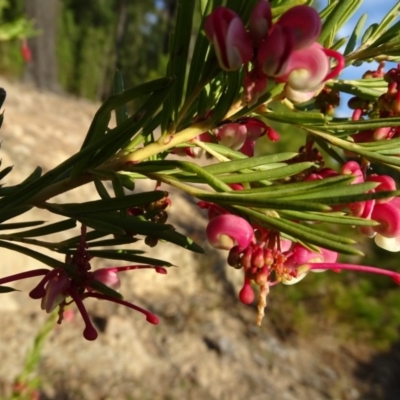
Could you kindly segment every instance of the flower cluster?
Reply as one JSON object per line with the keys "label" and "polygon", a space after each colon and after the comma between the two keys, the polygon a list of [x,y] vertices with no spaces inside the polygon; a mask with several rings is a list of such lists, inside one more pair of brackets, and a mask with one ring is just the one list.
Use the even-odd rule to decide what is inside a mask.
{"label": "flower cluster", "polygon": [[0,285],[19,280],[39,276],[43,276],[42,280],[32,289],[29,295],[33,299],[41,299],[41,308],[48,313],[53,312],[58,306],[59,310],[59,315],[58,324],[62,322],[65,309],[69,304],[75,302],[85,324],[85,328],[83,332],[84,338],[88,340],[95,340],[98,335],[96,330],[91,321],[82,300],[88,298],[95,298],[109,301],[120,304],[144,314],[147,321],[153,324],[158,324],[158,318],[150,312],[138,306],[128,302],[122,299],[108,294],[104,294],[96,290],[99,282],[113,290],[119,290],[120,284],[119,273],[125,271],[150,268],[161,274],[166,274],[167,272],[165,268],[148,265],[135,265],[120,267],[102,268],[95,271],[91,271],[90,256],[87,250],[86,238],[86,228],[82,226],[81,240],[76,252],[69,261],[69,268],[41,269],[32,270],[2,278],[0,280]]}
{"label": "flower cluster", "polygon": [[282,238],[279,232],[268,230],[256,224],[250,224],[246,219],[232,214],[213,204],[201,202],[200,207],[209,209],[209,223],[207,227],[207,237],[210,244],[219,249],[229,250],[227,261],[229,265],[237,269],[243,269],[244,281],[238,297],[245,305],[253,302],[255,297],[251,284],[253,283],[259,287],[257,324],[261,325],[266,304],[266,298],[271,287],[279,283],[290,285],[298,282],[304,278],[309,271],[316,272],[331,270],[338,272],[342,270],[349,270],[379,274],[391,277],[396,283],[400,285],[400,273],[373,267],[339,263],[338,258],[338,253],[324,248],[310,249],[301,244]]}
{"label": "flower cluster", "polygon": [[[390,69],[388,72],[384,73],[384,63],[382,62],[376,71],[368,71],[363,75],[363,79],[383,78],[388,84],[387,91],[380,96],[376,102],[372,102],[358,97],[354,97],[350,99],[348,104],[350,108],[354,110],[352,117],[353,121],[358,121],[364,116],[383,119],[391,117],[395,117],[400,115],[400,64],[395,68]],[[364,130],[352,135],[353,140],[359,143],[366,142],[387,140],[400,137],[400,127],[387,126],[378,128],[374,130]]]}
{"label": "flower cluster", "polygon": [[[400,251],[400,198],[394,196],[382,199],[375,199],[353,203],[348,206],[352,215],[366,219],[371,219],[380,223],[377,226],[365,227],[360,228],[360,231],[367,236],[375,238],[375,243],[380,247],[392,252],[396,252]],[[387,175],[381,175],[375,174],[367,175],[356,161],[350,161],[343,165],[341,172],[344,174],[350,174],[356,176],[352,183],[371,182],[376,182],[378,186],[370,192],[391,191],[396,191],[396,183],[394,179]]]}
{"label": "flower cluster", "polygon": [[[244,100],[249,103],[254,103],[266,87],[267,79],[271,78],[280,83],[285,83],[284,96],[295,102],[306,102],[324,87],[324,82],[338,75],[344,66],[344,59],[341,54],[330,49],[323,48],[317,41],[321,28],[321,21],[319,15],[313,8],[306,6],[295,6],[284,13],[276,22],[272,22],[271,5],[265,0],[260,0],[255,6],[251,14],[247,29],[239,16],[231,10],[224,7],[218,7],[207,17],[204,28],[207,36],[213,45],[221,68],[226,71],[234,71],[245,65],[246,73],[244,80]],[[331,58],[337,61],[335,67],[331,68]]]}
{"label": "flower cluster", "polygon": [[[196,140],[205,143],[218,143],[234,150],[237,150],[250,157],[254,155],[254,149],[256,140],[265,135],[270,141],[274,142],[280,139],[279,134],[272,128],[259,119],[254,117],[246,117],[233,122],[228,121],[223,123],[218,127],[212,130],[212,133],[208,132],[204,132],[196,137]],[[196,159],[204,155],[204,150],[198,147],[187,147],[183,148],[175,148],[172,153],[184,156],[186,155]]]}

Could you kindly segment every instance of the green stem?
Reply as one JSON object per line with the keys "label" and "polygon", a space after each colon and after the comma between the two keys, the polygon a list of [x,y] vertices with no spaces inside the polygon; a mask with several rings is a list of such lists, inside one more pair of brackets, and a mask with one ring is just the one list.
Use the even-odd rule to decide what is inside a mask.
{"label": "green stem", "polygon": [[210,148],[208,145],[201,141],[196,139],[195,138],[192,142],[204,150],[211,155],[215,157],[218,161],[222,162],[226,162],[231,161],[230,159],[220,154],[216,151]]}
{"label": "green stem", "polygon": [[181,190],[190,195],[194,197],[196,197],[200,194],[206,194],[213,193],[208,191],[197,188],[194,187],[183,183],[179,181],[165,175],[154,173],[148,173],[146,174],[150,179],[159,181],[167,184]]}

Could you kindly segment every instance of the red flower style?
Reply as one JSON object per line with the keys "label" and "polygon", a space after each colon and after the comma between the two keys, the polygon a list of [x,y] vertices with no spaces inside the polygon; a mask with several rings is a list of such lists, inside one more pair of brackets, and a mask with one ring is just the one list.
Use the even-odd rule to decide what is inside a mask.
{"label": "red flower style", "polygon": [[60,267],[52,270],[46,269],[41,269],[33,270],[13,275],[0,279],[0,285],[19,280],[44,275],[42,279],[30,293],[30,297],[34,299],[41,299],[41,308],[49,314],[59,306],[59,318],[58,323],[62,323],[65,307],[74,301],[83,319],[85,326],[83,333],[84,338],[88,340],[95,340],[98,335],[91,321],[82,300],[88,298],[95,298],[109,301],[126,306],[139,312],[145,315],[147,321],[153,324],[158,324],[159,320],[155,315],[142,308],[117,297],[99,292],[94,288],[98,287],[97,283],[99,282],[115,290],[119,289],[120,283],[118,273],[125,271],[150,268],[159,273],[166,274],[167,272],[165,268],[148,265],[135,265],[120,267],[104,268],[91,272],[90,257],[87,251],[85,239],[85,229],[83,226],[81,241],[74,256],[73,257],[68,269]]}

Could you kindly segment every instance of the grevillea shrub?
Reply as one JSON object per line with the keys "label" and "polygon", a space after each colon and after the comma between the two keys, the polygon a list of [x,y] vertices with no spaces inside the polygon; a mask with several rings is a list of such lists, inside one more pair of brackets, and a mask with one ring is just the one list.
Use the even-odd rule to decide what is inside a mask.
{"label": "grevillea shrub", "polygon": [[[31,299],[41,301],[41,308],[48,313],[57,310],[61,322],[74,302],[84,321],[83,337],[93,341],[98,335],[85,309],[85,299],[94,298],[113,302],[139,312],[152,324],[160,322],[155,315],[130,302],[130,289],[126,291],[127,301],[119,291],[124,272],[140,269],[151,269],[164,275],[171,263],[151,257],[151,249],[162,241],[202,254],[202,247],[167,223],[169,213],[178,212],[168,195],[168,187],[174,187],[192,196],[208,220],[206,234],[210,245],[226,251],[227,265],[237,269],[244,282],[237,296],[243,304],[258,303],[256,323],[261,325],[269,292],[275,285],[306,285],[312,278],[310,272],[355,272],[383,275],[399,285],[400,271],[362,263],[363,254],[355,239],[358,234],[390,252],[400,251],[400,192],[390,171],[400,168],[400,67],[385,62],[396,60],[399,42],[397,18],[400,4],[389,11],[382,24],[372,26],[362,35],[364,18],[359,22],[349,38],[341,37],[341,27],[363,2],[337,2],[318,12],[308,3],[294,6],[292,1],[238,0],[198,2],[179,0],[174,31],[171,36],[169,63],[165,77],[125,90],[120,72],[115,74],[115,92],[98,110],[79,151],[44,175],[39,167],[18,186],[0,186],[0,246],[34,258],[45,266],[0,278],[0,293],[12,291],[12,282],[22,279],[32,280]],[[60,203],[52,198],[86,183],[98,192],[98,200],[81,203]],[[26,218],[24,222],[12,222],[13,218],[35,207],[59,216],[58,222],[48,224]],[[343,69],[374,60],[380,64],[352,81],[339,79]],[[108,266],[95,270],[91,265],[92,257],[125,260],[128,265],[121,267]],[[348,103],[348,117],[337,118],[334,111],[345,93],[353,96]],[[149,192],[135,191],[135,180],[154,180],[154,190]],[[60,242],[42,238],[63,231],[70,231],[70,238]],[[277,142],[284,134],[289,145],[285,152],[275,151],[272,142]],[[144,255],[134,248],[137,240],[145,240],[149,254]],[[127,104],[138,98],[144,99],[137,109],[127,112]],[[341,255],[357,255],[359,263],[351,264],[344,261]],[[201,16],[200,32],[192,32],[192,20]],[[355,237],[340,234],[339,225],[350,227]],[[267,155],[257,154],[257,142],[270,149]],[[12,170],[8,166],[0,172],[1,180]],[[40,247],[53,251],[53,256],[43,255]],[[112,191],[104,185],[103,181],[112,181]],[[111,114],[115,114],[116,126],[110,124]],[[384,173],[379,172],[378,165],[386,167]],[[203,156],[208,162],[196,163]]]}

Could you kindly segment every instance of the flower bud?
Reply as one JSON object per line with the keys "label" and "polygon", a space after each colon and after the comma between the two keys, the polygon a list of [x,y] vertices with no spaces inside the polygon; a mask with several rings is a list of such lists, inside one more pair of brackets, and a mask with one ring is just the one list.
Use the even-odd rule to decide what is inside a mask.
{"label": "flower bud", "polygon": [[245,142],[247,138],[247,129],[245,125],[237,123],[228,123],[219,128],[214,130],[215,133],[220,143],[225,146],[234,150],[238,150],[242,147]]}
{"label": "flower bud", "polygon": [[114,268],[102,268],[93,272],[93,277],[105,285],[117,291],[120,289],[121,283],[117,273],[117,270]]}
{"label": "flower bud", "polygon": [[231,214],[223,214],[213,218],[209,223],[206,230],[207,237],[210,244],[215,247],[221,249],[230,250],[232,247],[237,245],[239,251],[243,251],[250,243],[253,239],[254,233],[252,226],[244,219],[238,216]]}
{"label": "flower bud", "polygon": [[214,47],[220,67],[226,71],[233,71],[238,69],[244,64],[248,62],[252,59],[253,51],[253,45],[243,23],[238,15],[226,7],[217,7],[206,19],[204,28],[207,36],[212,43]]}
{"label": "flower bud", "polygon": [[272,24],[272,18],[271,7],[269,3],[265,0],[260,0],[254,7],[250,16],[249,24],[249,28],[251,36],[256,46],[266,37],[270,28]]}

